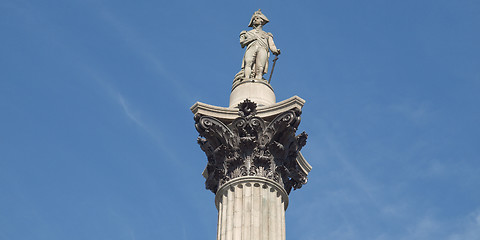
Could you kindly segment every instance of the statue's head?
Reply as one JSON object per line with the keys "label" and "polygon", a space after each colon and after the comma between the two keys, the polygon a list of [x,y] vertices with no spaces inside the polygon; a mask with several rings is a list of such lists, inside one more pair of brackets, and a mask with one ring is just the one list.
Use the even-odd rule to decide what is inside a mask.
{"label": "statue's head", "polygon": [[262,13],[260,9],[259,10],[255,12],[252,16],[249,24],[248,27],[252,27],[256,25],[264,25],[268,23],[269,21],[267,17]]}

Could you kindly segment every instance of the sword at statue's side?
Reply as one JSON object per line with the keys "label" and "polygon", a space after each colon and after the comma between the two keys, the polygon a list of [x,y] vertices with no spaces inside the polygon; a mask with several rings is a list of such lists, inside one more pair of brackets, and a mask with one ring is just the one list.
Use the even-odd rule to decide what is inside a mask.
{"label": "sword at statue's side", "polygon": [[270,84],[274,69],[276,62],[278,59],[278,55],[275,55],[275,60],[274,58],[272,68],[268,82]]}

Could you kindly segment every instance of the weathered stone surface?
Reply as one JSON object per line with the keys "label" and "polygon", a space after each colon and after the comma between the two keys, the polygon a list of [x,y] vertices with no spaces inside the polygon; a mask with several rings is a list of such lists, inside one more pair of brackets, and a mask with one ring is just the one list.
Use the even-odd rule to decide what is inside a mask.
{"label": "weathered stone surface", "polygon": [[[216,106],[199,102],[196,102],[190,109],[194,115],[199,114],[213,117],[218,119],[224,123],[228,124],[238,117],[238,105],[230,107],[229,108]],[[258,106],[256,116],[266,120],[270,121],[279,114],[289,110],[293,110],[297,109],[301,110],[304,104],[305,104],[305,100],[297,96],[293,96],[293,97],[277,103],[266,106]]]}
{"label": "weathered stone surface", "polygon": [[198,143],[207,156],[208,162],[204,174],[206,181],[206,188],[216,193],[218,189],[231,180],[239,177],[250,176],[262,177],[273,180],[279,184],[289,193],[292,188],[296,189],[307,183],[307,174],[311,168],[299,152],[306,143],[307,136],[305,132],[295,136],[297,128],[300,123],[301,108],[295,108],[273,115],[268,120],[257,116],[257,105],[247,99],[238,105],[237,117],[232,121],[223,121],[215,117],[198,113],[195,114],[195,126],[201,137],[198,138]]}
{"label": "weathered stone surface", "polygon": [[266,80],[261,80],[249,79],[251,80],[237,81],[233,83],[232,90],[230,96],[230,102],[229,107],[231,108],[236,107],[240,103],[246,99],[248,99],[258,104],[258,106],[265,106],[274,104],[276,100],[275,95],[273,89],[270,84],[268,84]]}
{"label": "weathered stone surface", "polygon": [[254,13],[248,26],[254,28],[249,31],[242,31],[240,34],[240,43],[242,48],[247,47],[242,62],[242,70],[237,74],[236,78],[243,79],[262,79],[264,74],[268,72],[268,61],[270,54],[270,50],[273,54],[278,55],[281,53],[280,49],[277,49],[274,43],[272,34],[262,30],[263,26],[269,22],[268,18],[259,10]]}
{"label": "weathered stone surface", "polygon": [[233,240],[237,239],[242,240],[285,240],[285,211],[288,205],[288,196],[282,186],[272,180],[254,176],[238,177],[222,186],[218,191],[215,198],[215,203],[219,212],[218,219],[217,240]]}

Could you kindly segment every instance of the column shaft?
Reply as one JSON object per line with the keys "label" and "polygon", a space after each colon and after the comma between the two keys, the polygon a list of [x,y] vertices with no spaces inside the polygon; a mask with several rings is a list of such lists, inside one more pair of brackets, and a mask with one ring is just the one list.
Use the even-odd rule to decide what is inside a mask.
{"label": "column shaft", "polygon": [[234,179],[227,183],[218,190],[216,197],[216,205],[219,211],[218,220],[218,225],[217,240],[285,240],[285,213],[288,203],[288,196],[283,188],[277,183],[267,178],[247,176]]}

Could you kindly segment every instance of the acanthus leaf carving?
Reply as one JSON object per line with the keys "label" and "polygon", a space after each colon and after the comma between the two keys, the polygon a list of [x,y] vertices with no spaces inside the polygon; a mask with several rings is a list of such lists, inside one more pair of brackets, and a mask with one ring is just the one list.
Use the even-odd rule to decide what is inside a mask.
{"label": "acanthus leaf carving", "polygon": [[295,133],[300,122],[301,110],[289,110],[278,115],[270,122],[256,116],[256,104],[248,99],[239,104],[239,117],[228,124],[210,116],[196,115],[194,119],[196,128],[200,135],[198,143],[207,156],[208,161],[206,169],[206,188],[215,193],[219,187],[232,179],[243,176],[256,176],[268,178],[284,186],[285,190],[289,193],[292,188],[297,189],[306,183],[307,177],[301,169],[296,160],[298,153],[305,144],[308,135],[304,132],[296,136]]}

